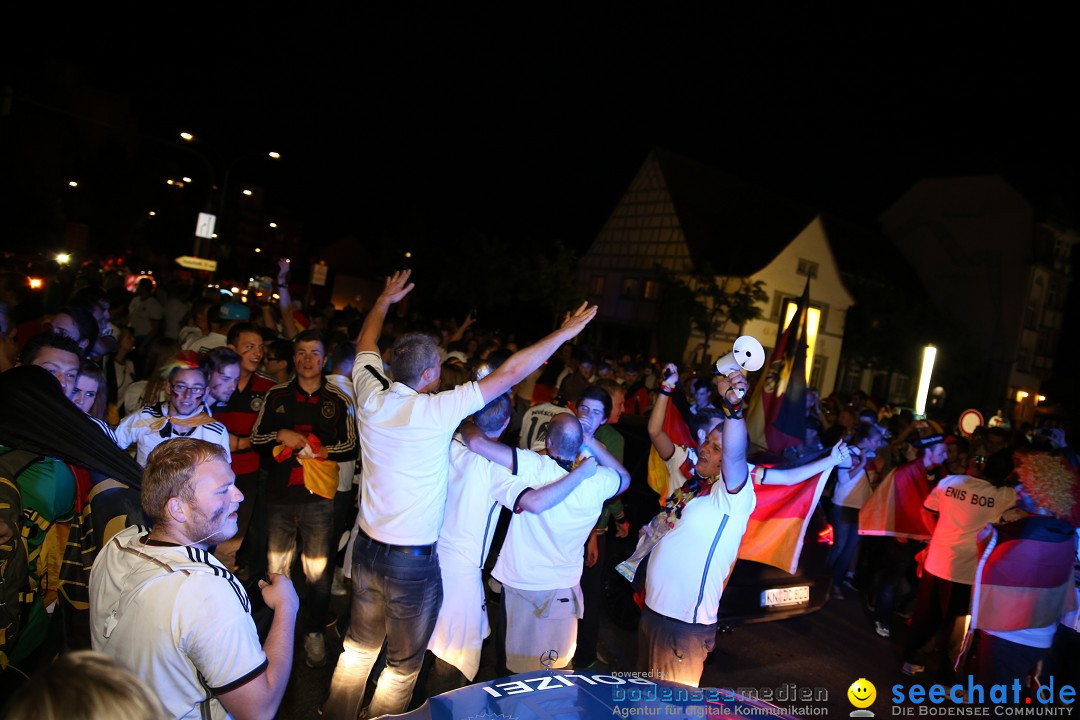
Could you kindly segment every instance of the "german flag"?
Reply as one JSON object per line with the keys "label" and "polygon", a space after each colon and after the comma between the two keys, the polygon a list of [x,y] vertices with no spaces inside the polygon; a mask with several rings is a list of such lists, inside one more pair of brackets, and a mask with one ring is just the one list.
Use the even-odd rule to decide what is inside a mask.
{"label": "german flag", "polygon": [[806,378],[807,322],[810,295],[808,278],[791,321],[779,334],[772,354],[764,369],[765,373],[755,387],[748,405],[747,428],[752,443],[759,447],[767,447],[771,452],[779,453],[788,447],[801,446],[805,441],[806,415]]}
{"label": "german flag", "polygon": [[738,552],[738,558],[768,564],[793,574],[799,563],[806,528],[823,491],[829,472],[822,472],[805,481],[792,485],[770,485],[760,483],[763,478],[767,480],[767,473],[761,472],[756,465],[750,476],[755,484],[756,506],[748,521],[747,528]]}
{"label": "german flag", "polygon": [[931,535],[922,518],[921,510],[930,490],[929,479],[923,462],[921,458],[899,466],[889,472],[870,497],[859,512],[859,535],[888,536],[928,541]]}
{"label": "german flag", "polygon": [[1076,608],[1073,567],[1076,548],[1076,534],[1069,523],[1047,516],[1030,516],[999,527],[981,559],[973,592],[972,628],[1001,631],[1007,631],[1049,626],[1057,622],[1063,614]]}
{"label": "german flag", "polygon": [[[696,448],[698,444],[691,431],[688,422],[690,410],[680,383],[671,396],[667,406],[663,423],[663,430],[674,444],[690,448]],[[654,447],[650,444],[648,464],[648,484],[659,496],[659,504],[664,507],[668,494],[669,473],[666,466]]]}

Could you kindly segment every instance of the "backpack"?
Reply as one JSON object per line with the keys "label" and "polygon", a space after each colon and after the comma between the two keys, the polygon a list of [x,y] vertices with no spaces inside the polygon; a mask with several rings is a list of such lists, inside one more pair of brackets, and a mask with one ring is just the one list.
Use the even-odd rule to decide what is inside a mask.
{"label": "backpack", "polygon": [[15,479],[31,465],[41,459],[41,455],[19,450],[11,450],[0,454],[0,519],[12,535],[0,545],[0,669],[7,668],[22,631],[33,616],[44,610],[43,599],[46,584],[41,582],[41,577],[30,573],[41,552],[41,543],[31,552],[28,541],[39,533],[47,533],[51,525],[32,510],[23,507],[21,493]]}

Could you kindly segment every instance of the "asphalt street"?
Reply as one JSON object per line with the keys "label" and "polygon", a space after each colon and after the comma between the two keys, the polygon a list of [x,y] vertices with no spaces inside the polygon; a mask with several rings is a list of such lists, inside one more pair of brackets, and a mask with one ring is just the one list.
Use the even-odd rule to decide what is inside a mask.
{"label": "asphalt street", "polygon": [[[846,697],[850,684],[863,677],[877,687],[878,699],[871,708],[879,717],[889,714],[889,690],[894,683],[912,683],[900,670],[905,626],[902,618],[895,619],[893,636],[887,640],[873,633],[871,617],[859,597],[840,600],[831,599],[821,611],[791,619],[740,626],[719,634],[715,651],[709,655],[701,685],[707,687],[740,689],[755,688],[763,700],[770,696],[776,705],[828,709],[815,714],[846,718],[854,708]],[[314,717],[325,693],[341,641],[331,631],[327,638],[328,664],[316,670],[305,666],[302,636],[298,636],[292,678],[279,715],[280,720],[297,720]],[[601,669],[628,671],[635,670],[637,632],[618,625],[606,615],[601,625]],[[493,649],[489,640],[485,645],[478,680],[496,679]],[[348,597],[334,597],[331,609],[343,618],[348,614]],[[805,697],[808,692],[815,700],[803,702],[786,702],[785,698]]]}

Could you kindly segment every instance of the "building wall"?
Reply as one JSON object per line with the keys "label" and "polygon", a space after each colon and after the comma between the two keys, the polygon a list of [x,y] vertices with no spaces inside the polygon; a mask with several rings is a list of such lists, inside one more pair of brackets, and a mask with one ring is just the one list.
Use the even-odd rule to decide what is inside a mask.
{"label": "building wall", "polygon": [[756,337],[769,352],[775,344],[786,299],[797,299],[801,296],[809,273],[811,306],[821,310],[821,319],[815,349],[815,370],[811,379],[818,387],[823,397],[833,392],[841,351],[846,313],[854,301],[842,281],[821,220],[817,217],[760,272],[751,277],[751,281],[763,280],[769,299],[762,318],[747,324],[742,333]]}
{"label": "building wall", "polygon": [[966,362],[972,369],[985,369],[986,407],[996,406],[1006,400],[1011,375],[1023,339],[1021,329],[1028,300],[1032,262],[1033,209],[1028,202],[1000,176],[976,176],[922,180],[914,185],[881,216],[882,233],[891,239],[918,273],[935,306],[964,334],[965,348],[971,358]]}

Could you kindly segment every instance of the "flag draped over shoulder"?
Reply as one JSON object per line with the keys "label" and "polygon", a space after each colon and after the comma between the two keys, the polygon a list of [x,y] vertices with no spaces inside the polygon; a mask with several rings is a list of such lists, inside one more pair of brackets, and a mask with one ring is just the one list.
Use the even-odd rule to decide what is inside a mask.
{"label": "flag draped over shoulder", "polygon": [[767,481],[767,473],[751,473],[755,483],[756,507],[750,517],[738,553],[738,558],[768,564],[793,574],[799,563],[806,529],[831,471],[826,471],[818,474],[805,481],[791,485],[777,485],[759,484],[763,474]]}
{"label": "flag draped over shoulder", "polygon": [[772,354],[765,368],[765,374],[756,385],[748,407],[747,424],[751,442],[760,447],[766,447],[772,452],[780,453],[786,448],[805,443],[806,413],[806,373],[807,321],[809,302],[809,278],[807,278],[803,293],[797,304],[796,311],[788,325],[780,331]]}
{"label": "flag draped over shoulder", "polygon": [[[691,413],[680,384],[673,393],[668,402],[663,423],[663,430],[675,445],[693,448],[698,446],[688,423]],[[659,503],[662,507],[667,499],[669,474],[666,466],[654,447],[650,444],[648,464],[648,484],[659,496]]]}
{"label": "flag draped over shoulder", "polygon": [[973,592],[973,607],[972,628],[1007,631],[1048,626],[1057,622],[1062,615],[1075,607],[1073,568],[1076,535],[1069,524],[1051,517],[1031,516],[1000,527],[982,555]]}
{"label": "flag draped over shoulder", "polygon": [[921,540],[928,540],[931,534],[922,518],[921,509],[930,491],[929,478],[921,458],[897,467],[889,472],[860,510],[859,515],[859,535],[889,536]]}

